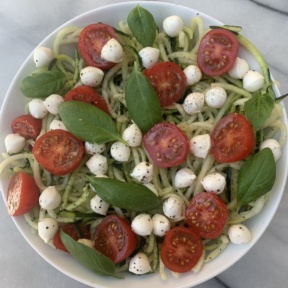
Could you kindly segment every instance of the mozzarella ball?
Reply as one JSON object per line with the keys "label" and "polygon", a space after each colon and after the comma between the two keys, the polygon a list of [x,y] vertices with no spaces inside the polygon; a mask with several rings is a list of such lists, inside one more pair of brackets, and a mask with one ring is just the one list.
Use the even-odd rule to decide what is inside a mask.
{"label": "mozzarella ball", "polygon": [[198,66],[194,65],[188,65],[183,71],[186,76],[187,80],[187,85],[189,86],[193,85],[197,83],[201,80],[202,76],[202,73]]}
{"label": "mozzarella ball", "polygon": [[188,94],[184,100],[183,104],[183,108],[186,113],[190,115],[201,112],[202,109],[204,105],[204,94],[199,92],[195,92]]}
{"label": "mozzarella ball", "polygon": [[210,192],[217,194],[219,194],[223,192],[226,185],[226,180],[224,176],[222,174],[218,173],[207,174],[201,181],[201,185],[202,184],[205,190],[205,191]]}
{"label": "mozzarella ball", "polygon": [[55,219],[51,218],[45,218],[38,222],[38,233],[40,238],[46,243],[53,239],[58,229],[58,223]]}
{"label": "mozzarella ball", "polygon": [[48,111],[50,113],[54,115],[58,115],[59,113],[59,106],[63,101],[64,103],[64,98],[60,95],[56,94],[52,94],[46,98],[43,103]]}
{"label": "mozzarella ball", "polygon": [[89,247],[94,249],[93,242],[92,240],[84,238],[81,238],[76,241],[80,243],[81,243]]}
{"label": "mozzarella ball", "polygon": [[130,147],[137,147],[141,145],[142,141],[142,133],[138,126],[137,125],[133,123],[124,130],[122,134],[122,139],[127,142]]}
{"label": "mozzarella ball", "polygon": [[50,130],[54,130],[59,129],[66,130],[67,132],[67,129],[63,122],[63,121],[55,119],[53,119],[50,124],[49,126]]}
{"label": "mozzarella ball", "polygon": [[37,67],[41,67],[49,65],[52,60],[53,60],[54,56],[54,55],[51,49],[46,47],[37,47],[34,51],[34,62],[36,66]]}
{"label": "mozzarella ball", "polygon": [[208,154],[209,151],[211,147],[211,142],[210,135],[208,134],[202,134],[204,135],[199,135],[192,137],[190,141],[189,140],[190,146],[190,151],[197,157],[201,158],[205,158]]}
{"label": "mozzarella ball", "polygon": [[265,148],[270,148],[273,154],[275,161],[276,161],[280,158],[281,154],[281,147],[278,141],[274,139],[265,139],[260,145],[260,150],[264,149]]}
{"label": "mozzarella ball", "polygon": [[106,173],[108,169],[108,162],[106,157],[100,154],[95,154],[97,155],[93,155],[86,163],[86,165],[90,171],[92,173],[97,176],[98,175],[102,175]]}
{"label": "mozzarella ball", "polygon": [[142,252],[139,252],[131,258],[129,264],[129,271],[132,273],[139,275],[141,275],[152,271],[149,260],[147,256],[147,255]]}
{"label": "mozzarella ball", "polygon": [[104,45],[101,51],[101,57],[107,61],[115,63],[118,63],[122,61],[123,59],[123,51],[122,47],[118,41],[116,39],[112,38]]}
{"label": "mozzarella ball", "polygon": [[221,87],[215,87],[208,89],[205,93],[205,101],[208,106],[214,108],[221,108],[225,103],[227,98],[227,94],[225,90]]}
{"label": "mozzarella ball", "polygon": [[30,114],[35,118],[40,119],[44,118],[48,113],[48,111],[45,105],[44,106],[44,101],[41,99],[34,98],[34,99],[30,101],[28,105]]}
{"label": "mozzarella ball", "polygon": [[44,190],[43,190],[39,198],[39,204],[41,207],[42,208],[48,210],[55,209],[60,206],[61,200],[61,196],[58,190],[57,190],[55,186],[49,186]]}
{"label": "mozzarella ball", "polygon": [[249,71],[249,66],[246,60],[242,59],[243,58],[236,57],[235,61],[231,69],[228,71],[228,75],[232,77],[232,78],[239,79],[243,79],[244,75]]}
{"label": "mozzarella ball", "polygon": [[157,236],[161,237],[165,236],[165,234],[170,230],[171,224],[170,226],[170,221],[164,215],[160,214],[156,214],[152,217],[153,225],[153,233]]}
{"label": "mozzarella ball", "polygon": [[80,76],[81,82],[85,85],[92,87],[96,87],[100,85],[102,81],[104,76],[104,72],[100,69],[96,67],[91,66],[87,66],[80,71]]}
{"label": "mozzarella ball", "polygon": [[19,153],[25,146],[25,138],[18,134],[12,133],[10,134],[8,134],[5,138],[5,147],[8,154],[12,154]]}
{"label": "mozzarella ball", "polygon": [[111,146],[110,151],[112,157],[117,161],[122,162],[126,162],[129,160],[131,153],[130,147],[119,141],[115,141]]}
{"label": "mozzarella ball", "polygon": [[106,148],[105,144],[103,144],[91,143],[86,141],[84,144],[85,152],[86,154],[91,155],[100,154],[105,151]]}
{"label": "mozzarella ball", "polygon": [[131,174],[130,174],[132,178],[138,182],[143,183],[148,183],[152,181],[153,177],[153,165],[147,162],[143,161],[136,165]]}
{"label": "mozzarella ball", "polygon": [[259,72],[254,70],[250,70],[244,75],[243,80],[243,88],[248,91],[250,92],[254,92],[262,88],[264,84],[264,76]]}
{"label": "mozzarella ball", "polygon": [[139,51],[139,55],[142,61],[142,66],[146,68],[150,68],[157,63],[159,58],[160,52],[160,50],[156,48],[152,47],[144,47]]}
{"label": "mozzarella ball", "polygon": [[249,230],[245,225],[241,224],[236,224],[231,226],[230,226],[228,230],[228,234],[230,241],[234,244],[246,244],[250,242],[252,238],[252,236]]}
{"label": "mozzarella ball", "polygon": [[91,210],[92,210],[96,213],[100,214],[101,215],[106,215],[109,208],[110,204],[105,201],[97,195],[95,195],[90,201],[90,206]]}
{"label": "mozzarella ball", "polygon": [[170,219],[174,220],[175,221],[179,221],[183,219],[184,214],[185,210],[185,206],[184,202],[177,197],[175,196],[170,196],[170,197],[166,199],[163,203],[163,211],[165,215],[166,216]]}
{"label": "mozzarella ball", "polygon": [[138,235],[142,236],[146,236],[150,235],[153,229],[153,222],[149,214],[145,214],[144,213],[137,215],[132,221],[131,226],[132,230]]}
{"label": "mozzarella ball", "polygon": [[185,188],[191,186],[196,177],[195,173],[190,169],[188,168],[183,168],[179,170],[176,173],[174,181],[174,186],[177,188]]}
{"label": "mozzarella ball", "polygon": [[183,21],[180,17],[176,15],[172,15],[164,19],[163,24],[163,29],[168,36],[172,37],[176,37],[182,30],[184,26],[184,22]]}

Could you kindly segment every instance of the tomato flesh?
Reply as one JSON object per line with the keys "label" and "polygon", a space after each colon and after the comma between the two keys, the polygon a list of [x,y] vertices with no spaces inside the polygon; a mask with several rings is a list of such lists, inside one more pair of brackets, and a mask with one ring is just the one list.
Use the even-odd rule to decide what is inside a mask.
{"label": "tomato flesh", "polygon": [[32,210],[38,202],[39,196],[39,190],[34,178],[30,175],[23,172],[18,172],[14,174],[9,183],[8,189],[7,200],[7,207],[9,215],[13,216],[17,216],[22,215]]}
{"label": "tomato flesh", "polygon": [[99,94],[91,87],[83,85],[84,86],[79,86],[74,88],[67,92],[65,96],[64,101],[69,101],[74,100],[89,103],[99,108],[108,114],[110,114],[107,103],[106,102],[103,97]]}
{"label": "tomato flesh", "polygon": [[40,133],[42,126],[42,121],[41,119],[37,119],[32,116],[28,114],[26,115],[22,115],[17,117],[12,121],[11,126],[12,131],[16,134],[16,133],[20,135],[26,139],[31,139],[36,140],[36,139]]}
{"label": "tomato flesh", "polygon": [[163,245],[161,249],[161,258],[165,266],[170,270],[175,272],[182,273],[190,271],[197,263],[202,255],[203,249],[203,245],[200,238],[193,230],[193,229],[180,226],[176,226],[168,231],[164,239]]}
{"label": "tomato flesh", "polygon": [[161,62],[156,64],[150,68],[143,71],[143,73],[150,81],[157,93],[159,98],[161,107],[169,106],[179,101],[183,95],[186,89],[187,79],[185,75],[180,66],[173,62]]}
{"label": "tomato flesh", "polygon": [[226,29],[221,28],[217,28],[211,30],[204,35],[200,43],[198,51],[197,58],[198,65],[201,71],[208,75],[213,76],[217,76],[222,75],[229,71],[232,67],[238,54],[239,46],[238,41],[234,34],[230,31]]}
{"label": "tomato flesh", "polygon": [[144,136],[144,145],[148,153],[154,162],[158,167],[165,168],[176,166],[180,164],[185,161],[189,153],[189,142],[188,138],[185,133],[174,124],[166,122],[162,122],[153,126]]}
{"label": "tomato flesh", "polygon": [[80,228],[81,235],[80,235],[78,230],[76,229],[75,224],[71,223],[67,223],[69,224],[65,224],[58,229],[53,239],[53,244],[55,247],[55,248],[63,251],[69,253],[69,252],[63,243],[60,235],[61,230],[67,234],[74,240],[76,241],[83,238],[88,239],[90,239],[90,233],[88,229],[83,225],[79,225],[79,230]]}
{"label": "tomato flesh", "polygon": [[60,176],[63,175],[68,174],[75,170],[79,165],[83,157],[84,151],[84,146],[82,141],[67,131],[59,129],[55,129],[48,132],[44,134],[36,140],[35,144],[32,151],[36,160],[43,168],[47,170],[52,174]]}
{"label": "tomato flesh", "polygon": [[110,258],[114,263],[118,263],[124,260],[131,255],[131,254],[135,249],[137,245],[137,235],[133,232],[131,228],[131,224],[126,220],[116,215],[107,215],[96,228],[93,239],[93,244],[95,249],[106,256]]}
{"label": "tomato flesh", "polygon": [[226,223],[228,218],[228,211],[224,201],[215,194],[210,192],[202,192],[194,196],[190,202],[188,207],[185,212],[185,220],[189,227],[193,228],[194,230],[198,232],[201,237],[208,239],[213,239],[217,238],[221,234]]}
{"label": "tomato flesh", "polygon": [[252,126],[248,120],[242,115],[238,113],[232,113],[222,118],[216,125],[213,130],[211,134],[211,149],[210,151],[213,156],[215,160],[221,163],[228,163],[242,160],[248,156],[253,153],[256,144],[253,130]]}
{"label": "tomato flesh", "polygon": [[117,38],[116,34],[113,28],[107,24],[101,23],[94,23],[96,24],[91,24],[85,27],[80,33],[78,43],[79,51],[83,59],[87,66],[93,66],[98,68],[104,70],[111,68],[115,65],[115,63],[107,61],[101,57],[101,51],[103,47],[109,40],[113,38]]}

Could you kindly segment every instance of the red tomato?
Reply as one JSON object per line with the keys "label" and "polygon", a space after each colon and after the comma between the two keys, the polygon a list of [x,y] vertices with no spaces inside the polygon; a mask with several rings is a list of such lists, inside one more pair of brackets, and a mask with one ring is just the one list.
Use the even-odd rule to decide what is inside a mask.
{"label": "red tomato", "polygon": [[148,153],[154,162],[158,167],[165,168],[176,166],[180,164],[185,161],[188,155],[189,151],[189,141],[187,136],[174,124],[166,122],[162,122],[153,126],[144,136],[144,145]]}
{"label": "red tomato", "polygon": [[93,238],[93,242],[94,248],[98,251],[111,259],[114,263],[118,263],[124,260],[131,255],[131,254],[135,249],[137,245],[137,235],[133,232],[131,228],[131,224],[126,220],[116,215],[107,215],[96,228],[95,233]]}
{"label": "red tomato", "polygon": [[10,181],[8,188],[7,203],[7,207],[9,215],[14,216],[22,215],[28,212],[33,209],[38,202],[39,196],[39,190],[34,178],[30,175],[23,172],[16,172]]}
{"label": "red tomato", "polygon": [[242,115],[238,113],[233,113],[226,116],[219,121],[214,128],[211,134],[211,149],[210,151],[213,156],[215,160],[221,163],[228,163],[242,160],[248,156],[254,151],[255,145],[255,139],[253,130],[252,126],[248,120]]}
{"label": "red tomato", "polygon": [[178,226],[169,230],[165,236],[163,245],[161,249],[161,258],[165,266],[170,270],[176,272],[182,273],[190,271],[197,263],[202,255],[203,249],[203,245],[199,236],[192,229],[180,226]]}
{"label": "red tomato", "polygon": [[169,106],[180,100],[183,95],[186,88],[187,80],[185,75],[180,66],[173,62],[161,62],[156,64],[150,68],[143,71],[144,75],[149,79],[152,85],[156,91],[159,97],[161,107]]}
{"label": "red tomato", "polygon": [[188,226],[198,231],[200,236],[204,238],[210,239],[214,239],[220,236],[228,218],[228,211],[226,206],[223,200],[219,198],[216,194],[209,192],[202,192],[194,196],[190,202],[188,207],[185,213],[185,221],[187,222]]}
{"label": "red tomato", "polygon": [[105,70],[114,67],[115,63],[107,61],[101,57],[101,51],[104,45],[111,39],[117,37],[115,32],[113,28],[107,24],[99,23],[95,23],[97,24],[92,24],[85,27],[80,33],[78,43],[79,51],[87,66],[94,66],[100,69]]}
{"label": "red tomato", "polygon": [[78,231],[73,223],[67,223],[69,224],[65,224],[59,228],[55,235],[53,240],[53,244],[55,247],[55,248],[69,253],[62,241],[61,238],[60,234],[61,230],[67,234],[73,239],[76,241],[81,238],[90,239],[90,233],[88,229],[83,225],[79,225],[82,234],[80,236]]}
{"label": "red tomato", "polygon": [[86,102],[91,104],[99,108],[108,114],[110,114],[108,107],[106,102],[102,96],[97,93],[92,87],[86,86],[79,86],[70,90],[65,96],[64,100],[67,101],[73,100]]}
{"label": "red tomato", "polygon": [[17,133],[22,136],[26,139],[31,139],[36,140],[36,139],[40,133],[42,126],[42,121],[41,119],[37,119],[32,116],[27,114],[28,115],[22,115],[17,117],[12,121],[11,126],[13,133]]}
{"label": "red tomato", "polygon": [[216,28],[218,29],[213,29],[206,33],[202,39],[199,46],[197,59],[198,65],[202,72],[206,74],[211,76],[215,76],[224,74],[229,71],[232,67],[238,54],[239,45],[237,39],[234,34],[230,31],[226,29],[220,28]]}
{"label": "red tomato", "polygon": [[44,134],[36,140],[35,144],[32,151],[36,160],[41,166],[52,174],[61,176],[70,173],[78,167],[83,157],[84,150],[84,146],[82,141],[67,131],[59,129],[55,129],[57,130],[52,130]]}

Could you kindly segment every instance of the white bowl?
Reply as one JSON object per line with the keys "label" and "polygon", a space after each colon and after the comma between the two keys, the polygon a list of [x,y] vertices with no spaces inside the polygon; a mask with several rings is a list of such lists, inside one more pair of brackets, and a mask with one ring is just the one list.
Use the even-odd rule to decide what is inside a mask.
{"label": "white bowl", "polygon": [[[277,209],[283,193],[287,177],[288,146],[287,142],[283,148],[281,159],[277,163],[277,179],[269,198],[261,213],[246,223],[253,235],[252,241],[248,244],[244,245],[230,245],[214,260],[204,265],[203,269],[198,273],[186,273],[181,275],[176,279],[168,273],[166,282],[161,280],[159,274],[152,274],[139,277],[127,274],[124,280],[120,280],[109,277],[102,277],[88,270],[75,260],[68,254],[57,251],[47,245],[36,235],[32,234],[30,229],[23,217],[14,217],[13,221],[23,236],[28,242],[43,258],[57,269],[76,280],[92,287],[133,287],[144,288],[149,287],[162,288],[177,288],[192,287],[208,280],[224,271],[245,255],[258,240],[264,232],[271,221]],[[126,20],[129,12],[138,4],[147,9],[153,14],[160,28],[164,17],[177,14],[188,24],[192,17],[198,14],[203,18],[206,28],[210,25],[221,25],[221,22],[198,11],[185,7],[162,2],[141,2],[135,2],[119,3],[99,8],[83,14],[66,23],[51,34],[38,45],[52,47],[53,40],[59,30],[66,26],[76,26],[83,27],[96,21],[103,22],[111,25],[117,28],[119,20]],[[30,54],[18,72],[11,84],[2,106],[0,126],[0,135],[4,136],[11,133],[10,126],[11,121],[17,116],[23,114],[24,98],[19,88],[19,84],[23,78],[32,72],[34,68],[33,57],[33,53]],[[2,173],[0,180],[0,188],[5,202],[6,200],[6,192],[9,181],[7,173]],[[239,53],[248,60],[250,65],[254,70],[259,68],[253,58],[242,48]],[[5,151],[4,140],[0,141],[0,152]],[[286,113],[284,110],[284,121],[288,127]],[[275,92],[279,95],[277,88]]]}

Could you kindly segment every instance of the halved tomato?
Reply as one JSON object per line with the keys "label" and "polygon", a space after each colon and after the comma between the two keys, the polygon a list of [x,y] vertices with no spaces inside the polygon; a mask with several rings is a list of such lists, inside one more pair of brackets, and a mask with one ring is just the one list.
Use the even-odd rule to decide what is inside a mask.
{"label": "halved tomato", "polygon": [[84,146],[82,141],[67,131],[59,129],[55,129],[48,132],[39,137],[36,141],[34,146],[32,150],[34,156],[36,160],[41,166],[52,174],[60,176],[63,175],[68,174],[75,170],[79,165],[83,157],[84,151]]}
{"label": "halved tomato", "polygon": [[163,245],[161,249],[161,258],[165,266],[170,270],[176,272],[182,273],[190,271],[197,263],[202,255],[203,249],[203,245],[201,241],[199,236],[193,231],[193,229],[180,226],[176,226],[168,231],[164,239]]}
{"label": "halved tomato", "polygon": [[242,160],[251,154],[254,150],[256,143],[252,125],[247,119],[246,117],[241,114],[237,113],[232,113],[222,118],[216,125],[213,130],[211,134],[211,149],[210,151],[213,156],[215,160],[221,163],[228,163]]}
{"label": "halved tomato", "polygon": [[114,263],[118,263],[124,260],[131,255],[131,254],[135,249],[137,245],[138,240],[137,235],[133,232],[131,228],[131,224],[126,220],[116,215],[109,215],[104,218],[96,228],[93,238],[93,242],[94,248],[98,251],[111,259]]}
{"label": "halved tomato", "polygon": [[198,232],[201,237],[209,239],[213,239],[217,238],[221,234],[226,223],[228,218],[228,211],[224,201],[220,197],[215,194],[211,192],[202,192],[194,196],[190,202],[188,207],[185,213],[185,220],[189,227],[193,228],[194,230]]}
{"label": "halved tomato", "polygon": [[229,71],[232,67],[238,54],[239,45],[236,36],[230,31],[226,29],[222,28],[217,28],[211,30],[204,35],[200,43],[197,56],[197,60],[199,67],[203,73],[212,76],[217,76],[222,75]]}
{"label": "halved tomato", "polygon": [[174,124],[167,122],[162,122],[153,126],[144,136],[144,145],[148,153],[154,162],[158,167],[165,168],[176,166],[180,164],[185,161],[189,153],[189,142],[188,138],[184,132]]}
{"label": "halved tomato", "polygon": [[186,76],[180,66],[173,62],[161,62],[156,64],[150,68],[143,71],[143,73],[150,81],[157,93],[159,98],[161,107],[169,106],[179,101],[183,95],[186,88],[187,80]]}
{"label": "halved tomato", "polygon": [[94,66],[100,69],[105,70],[114,67],[115,63],[107,61],[101,57],[101,51],[103,47],[109,40],[113,38],[117,38],[116,34],[113,28],[107,24],[101,23],[94,23],[96,24],[91,24],[85,27],[80,33],[78,43],[79,51],[87,66]]}

